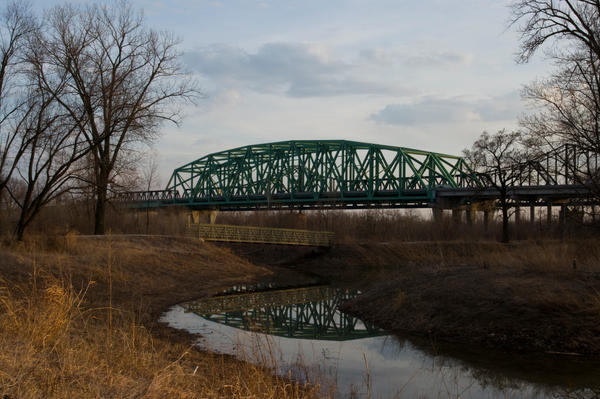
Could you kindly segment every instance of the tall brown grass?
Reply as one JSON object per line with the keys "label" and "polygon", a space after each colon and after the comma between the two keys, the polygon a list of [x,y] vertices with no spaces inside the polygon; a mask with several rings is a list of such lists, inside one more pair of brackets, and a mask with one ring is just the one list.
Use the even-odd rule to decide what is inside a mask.
{"label": "tall brown grass", "polygon": [[[138,277],[150,271],[134,259],[142,244],[117,242],[112,244],[111,253],[105,253],[105,262],[94,263],[105,247],[102,243],[67,237],[57,250],[44,245],[27,243],[28,248],[0,248],[4,260],[13,266],[0,265],[0,398],[275,398],[313,398],[322,395],[319,386],[274,375],[266,364],[253,365],[220,355],[198,351],[190,345],[193,337],[174,334],[149,319],[157,314],[142,303],[147,293],[170,290],[169,282],[165,288]],[[235,257],[215,248],[195,244],[197,250],[216,251],[216,256],[235,261]],[[91,262],[73,263],[81,250]],[[185,279],[190,277],[183,275],[172,279]],[[157,306],[164,306],[164,299]]]}

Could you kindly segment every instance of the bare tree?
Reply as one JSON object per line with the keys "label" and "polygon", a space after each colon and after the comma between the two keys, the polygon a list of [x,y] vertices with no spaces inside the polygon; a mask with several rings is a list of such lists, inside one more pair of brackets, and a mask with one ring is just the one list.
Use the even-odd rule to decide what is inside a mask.
{"label": "bare tree", "polygon": [[517,184],[523,177],[524,170],[520,166],[527,156],[521,143],[522,137],[521,132],[509,132],[500,129],[495,135],[484,132],[473,144],[471,149],[466,149],[462,151],[472,167],[480,173],[490,186],[495,188],[499,193],[499,199],[502,215],[502,242],[509,242],[510,238],[509,225],[509,211],[510,207],[509,196],[509,189]]}
{"label": "bare tree", "polygon": [[22,135],[20,129],[28,116],[28,112],[19,112],[28,107],[28,101],[22,82],[23,76],[21,69],[23,65],[23,50],[29,35],[33,34],[38,27],[30,12],[30,4],[14,1],[9,3],[0,15],[0,199],[12,176],[18,163],[26,148],[31,137]]}
{"label": "bare tree", "polygon": [[[143,185],[142,190],[150,191],[153,187],[158,181],[158,161],[157,163],[158,154],[154,151],[150,151],[145,158],[144,156],[144,161],[141,166],[141,177]],[[149,233],[150,217],[150,212],[149,207],[146,207],[146,227],[145,225],[147,235]]]}
{"label": "bare tree", "polygon": [[[194,82],[189,79],[182,79],[183,74],[178,61],[177,42],[170,34],[157,32],[145,27],[143,17],[132,9],[127,1],[120,1],[109,5],[93,5],[82,7],[67,5],[56,7],[49,12],[49,24],[47,33],[37,41],[49,56],[43,64],[37,65],[36,70],[43,80],[45,90],[55,96],[59,102],[69,114],[92,149],[94,165],[95,209],[95,234],[104,234],[105,210],[111,187],[111,174],[127,149],[135,148],[138,143],[153,141],[158,133],[158,129],[164,121],[178,123],[181,117],[180,108],[174,105],[179,101],[192,99],[197,93]],[[57,77],[68,77],[67,85],[62,85]]]}
{"label": "bare tree", "polygon": [[90,149],[82,135],[69,117],[65,116],[55,99],[42,91],[31,90],[22,125],[22,130],[18,133],[27,138],[28,144],[25,148],[17,167],[14,185],[19,190],[14,190],[8,185],[8,193],[20,210],[15,232],[15,236],[18,240],[22,240],[25,230],[42,208],[71,189],[75,172],[73,168],[77,161],[86,155]]}
{"label": "bare tree", "polygon": [[543,45],[550,41],[552,45],[557,45],[562,42],[565,46],[554,47],[559,53],[578,45],[582,45],[594,54],[596,58],[600,58],[600,2],[596,0],[517,0],[512,3],[513,24],[520,24],[519,28],[521,33],[521,47],[518,55],[520,61],[525,62]]}
{"label": "bare tree", "polygon": [[549,78],[538,80],[525,87],[522,94],[535,108],[532,114],[522,117],[520,122],[530,136],[541,140],[548,150],[555,150],[560,147],[568,149],[564,151],[554,151],[571,180],[588,186],[596,196],[600,196],[600,177],[598,169],[598,161],[600,151],[600,2],[591,0],[519,0],[512,4],[515,23],[520,23],[521,36],[520,61],[527,61],[543,45],[547,43],[553,45],[550,55],[557,68]]}
{"label": "bare tree", "polygon": [[531,102],[536,108],[536,112],[521,118],[521,124],[530,136],[539,138],[548,149],[556,149],[567,144],[573,151],[556,151],[556,156],[564,166],[569,176],[577,183],[589,186],[594,194],[600,195],[600,179],[598,168],[598,160],[600,153],[600,76],[598,59],[589,51],[586,55],[582,52],[579,56],[572,55],[560,61],[560,69],[549,78],[532,83],[524,88],[523,97]]}

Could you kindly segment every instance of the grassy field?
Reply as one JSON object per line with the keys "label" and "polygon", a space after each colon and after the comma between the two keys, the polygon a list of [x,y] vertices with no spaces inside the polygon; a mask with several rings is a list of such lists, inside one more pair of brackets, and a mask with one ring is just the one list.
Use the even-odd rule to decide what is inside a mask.
{"label": "grassy field", "polygon": [[[190,346],[191,337],[156,323],[160,313],[173,304],[205,295],[241,282],[267,281],[275,276],[273,270],[253,265],[225,249],[183,238],[147,237],[82,237],[67,235],[50,238],[35,237],[24,243],[5,243],[0,249],[0,385],[0,398],[234,398],[312,398],[318,396],[319,384],[299,383],[276,376],[262,366],[254,366],[228,357],[199,351]],[[276,274],[279,281],[297,282],[301,277],[285,271]]]}

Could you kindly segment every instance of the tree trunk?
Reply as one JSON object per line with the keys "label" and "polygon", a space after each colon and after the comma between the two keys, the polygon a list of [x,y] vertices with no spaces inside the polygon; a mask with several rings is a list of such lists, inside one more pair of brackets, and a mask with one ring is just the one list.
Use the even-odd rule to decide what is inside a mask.
{"label": "tree trunk", "polygon": [[4,195],[4,191],[2,187],[0,187],[0,233],[2,233],[4,229],[4,222],[8,217],[8,207],[4,207],[4,203],[3,201]]}
{"label": "tree trunk", "polygon": [[108,177],[102,170],[97,177],[96,188],[96,202],[94,220],[94,235],[101,235],[105,234],[105,215],[107,198],[108,184]]}
{"label": "tree trunk", "polygon": [[15,233],[15,238],[19,241],[23,240],[25,230],[30,223],[32,219],[32,213],[34,216],[37,212],[33,209],[32,210],[32,205],[28,203],[24,203],[19,215],[19,218],[16,225],[14,235]]}
{"label": "tree trunk", "polygon": [[15,230],[15,238],[19,241],[23,241],[24,232],[26,227],[26,226],[22,220],[20,217]]}
{"label": "tree trunk", "polygon": [[502,235],[501,242],[506,243],[508,243],[510,239],[509,232],[509,225],[508,204],[506,199],[503,195],[503,198],[501,198],[502,216]]}

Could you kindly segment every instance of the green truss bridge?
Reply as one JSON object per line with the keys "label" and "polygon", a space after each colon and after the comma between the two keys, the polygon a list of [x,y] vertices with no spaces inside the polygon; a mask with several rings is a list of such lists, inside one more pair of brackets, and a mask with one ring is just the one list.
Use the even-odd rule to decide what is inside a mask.
{"label": "green truss bridge", "polygon": [[474,190],[483,187],[479,178],[462,157],[401,147],[342,140],[297,140],[246,146],[207,155],[174,170],[165,190],[126,193],[120,198],[139,208],[174,206],[183,206],[194,209],[244,210],[259,209],[297,208],[307,209],[316,208],[405,207],[427,207],[436,201],[436,192],[440,190]]}

